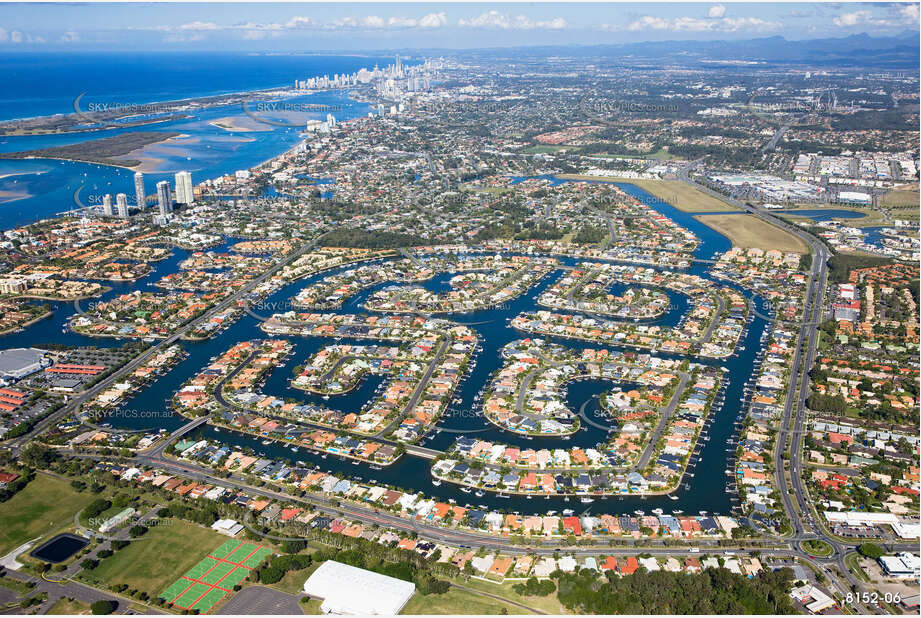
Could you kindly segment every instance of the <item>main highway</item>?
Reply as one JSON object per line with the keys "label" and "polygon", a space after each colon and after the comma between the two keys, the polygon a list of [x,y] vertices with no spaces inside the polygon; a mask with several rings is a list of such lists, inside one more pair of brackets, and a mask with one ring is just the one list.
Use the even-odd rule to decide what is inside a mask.
{"label": "main highway", "polygon": [[[793,533],[789,538],[797,549],[799,557],[810,556],[801,546],[805,540],[822,540],[832,548],[832,554],[827,559],[809,558],[820,564],[822,571],[836,590],[843,596],[852,590],[864,590],[864,584],[850,570],[845,561],[847,556],[854,553],[856,545],[843,543],[828,533],[819,522],[819,517],[808,500],[802,478],[803,466],[801,461],[806,423],[806,401],[809,394],[809,375],[815,360],[818,338],[818,327],[825,315],[824,302],[829,254],[827,246],[816,237],[762,209],[721,194],[695,181],[689,174],[701,163],[696,160],[678,173],[679,180],[701,191],[762,219],[797,236],[810,247],[812,260],[809,283],[790,374],[786,397],[775,443],[775,485],[789,519]],[[879,606],[869,608],[856,601],[851,607],[861,613],[885,613]],[[896,544],[893,549],[917,549],[917,544]],[[838,573],[828,570],[832,564]]]}

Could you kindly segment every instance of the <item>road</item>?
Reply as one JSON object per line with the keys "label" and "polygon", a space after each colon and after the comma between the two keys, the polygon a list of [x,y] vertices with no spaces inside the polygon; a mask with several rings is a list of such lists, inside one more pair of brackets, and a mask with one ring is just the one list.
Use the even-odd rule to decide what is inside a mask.
{"label": "road", "polygon": [[[841,543],[823,529],[808,499],[802,479],[802,456],[806,417],[806,400],[809,394],[809,373],[813,365],[817,350],[818,326],[822,320],[829,253],[826,245],[817,238],[761,209],[715,192],[691,179],[689,174],[701,161],[695,161],[679,172],[679,179],[697,189],[761,218],[795,235],[808,244],[812,253],[812,263],[802,322],[799,329],[785,402],[776,438],[774,455],[775,469],[775,484],[793,530],[792,539],[802,555],[807,553],[798,548],[803,540],[818,539],[828,543],[834,549],[831,557],[817,562],[825,564],[821,568],[831,584],[842,595],[853,589],[864,590],[864,584],[850,571],[845,562],[846,556],[854,551],[854,546]],[[880,607],[874,607],[872,612],[860,602],[851,607],[861,613],[881,613]],[[844,579],[844,583],[826,567],[832,563]],[[789,460],[790,487],[788,487],[785,464]],[[780,130],[774,139],[783,134]],[[805,521],[801,514],[806,514]]]}
{"label": "road", "polygon": [[[636,470],[643,469],[648,463],[654,451],[659,438],[663,433],[668,421],[671,417],[680,401],[681,396],[690,378],[689,374],[683,371],[675,370],[679,377],[679,383],[675,392],[668,403],[662,410],[655,428],[638,462],[630,470]],[[526,396],[531,383],[540,369],[533,369],[523,376],[516,401],[516,412],[521,415]],[[569,361],[556,361],[549,359],[538,350],[535,354],[545,363],[551,367],[565,366],[571,364]],[[612,365],[630,368],[637,367],[628,363],[608,363]],[[575,470],[579,468],[574,466],[569,469]],[[570,380],[581,376],[572,376]],[[591,470],[600,470],[596,467]]]}
{"label": "road", "polygon": [[403,410],[403,412],[395,417],[388,425],[377,433],[374,437],[379,438],[389,434],[415,407],[425,390],[425,388],[441,360],[449,345],[453,343],[453,336],[447,335],[440,345],[424,374]]}
{"label": "road", "polygon": [[243,299],[258,286],[273,276],[286,266],[311,250],[326,233],[322,233],[313,240],[281,260],[263,273],[198,317],[186,323],[166,338],[151,346],[106,378],[87,390],[77,395],[61,408],[36,424],[30,432],[11,441],[8,447],[15,455],[33,437],[60,420],[76,413],[82,404],[90,400],[114,384],[123,380],[155,355],[181,339],[184,335],[217,314]]}

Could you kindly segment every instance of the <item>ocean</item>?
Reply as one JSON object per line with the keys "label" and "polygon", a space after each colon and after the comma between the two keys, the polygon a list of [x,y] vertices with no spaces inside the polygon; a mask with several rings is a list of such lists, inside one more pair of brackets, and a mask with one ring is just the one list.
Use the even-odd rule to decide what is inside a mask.
{"label": "ocean", "polygon": [[[0,93],[0,120],[74,112],[74,100],[83,93],[79,109],[88,109],[88,103],[144,104],[170,100],[290,86],[297,79],[354,72],[363,67],[385,66],[394,60],[387,57],[190,53],[109,54],[11,54],[0,59],[0,72],[5,78],[5,86]],[[285,151],[300,141],[299,127],[257,123],[255,132],[216,127],[213,122],[232,117],[253,125],[240,104],[235,104],[193,112],[191,118],[133,128],[57,135],[0,137],[0,153],[64,145],[116,135],[126,131],[171,131],[181,133],[181,138],[145,148],[142,154],[148,196],[157,181],[172,180],[176,171],[190,171],[195,182],[252,167]],[[123,192],[133,197],[133,170],[93,164],[45,159],[0,160],[0,216],[4,230],[42,219],[101,198],[102,194]],[[300,123],[310,118],[325,119],[328,108],[340,121],[368,114],[369,106],[349,99],[347,90],[336,90],[302,96],[290,101],[325,106],[324,110],[297,115]]]}
{"label": "ocean", "polygon": [[304,79],[316,75],[354,72],[363,67],[384,66],[393,62],[392,57],[336,56],[234,53],[98,53],[66,54],[52,53],[4,54],[0,59],[0,72],[5,86],[0,91],[0,120],[73,112],[75,98],[85,92],[84,100],[140,104],[169,100],[222,94],[292,85],[295,79]]}

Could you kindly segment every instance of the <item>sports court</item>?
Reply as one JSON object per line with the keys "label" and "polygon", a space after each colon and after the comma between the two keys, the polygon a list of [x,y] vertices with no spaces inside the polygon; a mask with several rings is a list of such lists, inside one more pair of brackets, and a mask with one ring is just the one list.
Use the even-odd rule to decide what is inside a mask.
{"label": "sports court", "polygon": [[272,551],[265,547],[247,541],[229,540],[211,552],[165,590],[160,597],[179,609],[197,610],[201,613],[207,613],[228,594],[232,592],[234,587],[245,579],[251,570],[260,564]]}

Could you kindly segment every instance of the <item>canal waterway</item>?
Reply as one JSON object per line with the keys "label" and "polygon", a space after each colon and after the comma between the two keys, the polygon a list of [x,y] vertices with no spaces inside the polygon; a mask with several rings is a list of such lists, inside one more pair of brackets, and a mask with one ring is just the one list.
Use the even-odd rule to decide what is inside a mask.
{"label": "canal waterway", "polygon": [[[459,487],[446,482],[434,487],[428,460],[406,454],[391,466],[373,470],[363,463],[322,456],[303,448],[296,452],[282,443],[263,444],[261,439],[205,425],[190,436],[217,440],[273,458],[281,458],[341,475],[386,483],[406,490],[419,491],[438,499],[520,513],[542,513],[567,509],[616,514],[659,508],[668,511],[730,513],[733,506],[732,477],[725,473],[731,468],[743,408],[744,388],[753,373],[766,321],[755,314],[735,356],[725,360],[693,359],[698,362],[723,366],[726,389],[724,406],[714,410],[695,459],[673,500],[666,496],[622,496],[598,497],[587,506],[575,499],[514,496],[503,498],[489,492],[481,497],[461,492]],[[510,328],[508,321],[523,311],[537,310],[537,297],[565,273],[557,269],[524,294],[499,307],[471,313],[445,316],[474,328],[481,340],[474,367],[455,393],[455,402],[422,445],[443,451],[462,435],[529,448],[590,447],[606,439],[606,432],[596,426],[612,423],[599,412],[598,396],[618,383],[600,380],[587,380],[570,383],[565,400],[575,413],[581,408],[593,423],[582,423],[582,428],[568,440],[557,437],[535,437],[529,440],[486,422],[476,399],[502,364],[501,349],[509,342],[529,336]],[[113,413],[107,420],[115,428],[151,431],[174,430],[186,421],[170,411],[170,400],[181,384],[214,358],[239,341],[265,337],[257,318],[247,313],[211,340],[182,343],[189,356]],[[326,405],[339,410],[358,411],[385,379],[380,376],[367,375],[358,387],[348,393],[324,399],[289,387],[293,368],[335,340],[327,338],[294,336],[295,353],[270,375],[263,390],[268,394]],[[125,341],[84,337],[65,330],[66,321],[76,310],[74,303],[54,303],[55,314],[25,331],[0,338],[2,347],[30,346],[39,343],[66,343],[72,345],[120,345]],[[621,184],[625,191],[693,232],[701,240],[694,257],[708,261],[731,247],[724,236],[633,185]],[[149,289],[162,276],[178,271],[178,264],[192,252],[175,248],[170,259],[152,263],[155,271],[136,284],[118,283],[103,299],[134,289]],[[263,306],[284,307],[302,289],[336,271],[329,271],[292,283],[267,298]],[[675,326],[688,306],[684,296],[669,292],[671,308],[653,323]],[[360,312],[367,298],[390,281],[364,290],[332,313]],[[441,274],[419,285],[431,290],[444,290],[451,274]],[[711,280],[708,263],[695,262],[687,271]],[[600,345],[547,338],[572,349],[607,347]],[[768,312],[762,300],[738,287],[762,315]],[[560,257],[561,264],[574,267],[580,261]],[[215,251],[227,250],[231,240]]]}

